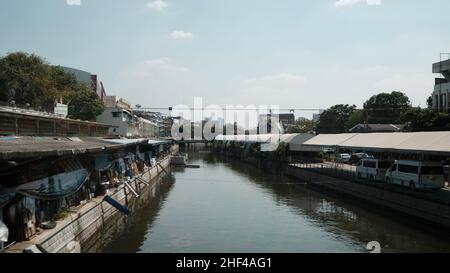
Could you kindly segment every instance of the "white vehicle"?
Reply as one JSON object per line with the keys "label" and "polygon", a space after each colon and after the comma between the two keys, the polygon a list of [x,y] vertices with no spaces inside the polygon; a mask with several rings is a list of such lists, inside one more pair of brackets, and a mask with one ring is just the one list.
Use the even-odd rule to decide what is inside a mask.
{"label": "white vehicle", "polygon": [[356,173],[358,178],[362,178],[371,180],[372,181],[384,181],[385,179],[387,169],[392,165],[392,161],[382,160],[370,158],[366,158],[359,161],[356,167]]}
{"label": "white vehicle", "polygon": [[428,162],[414,161],[398,160],[390,167],[386,173],[386,182],[400,185],[408,187],[412,190],[419,189],[440,189],[444,187],[445,180],[444,177],[444,172],[442,164],[438,162]]}
{"label": "white vehicle", "polygon": [[346,153],[342,153],[344,154],[339,154],[336,158],[336,162],[339,163],[345,163],[349,162],[349,161],[351,157],[351,155]]}

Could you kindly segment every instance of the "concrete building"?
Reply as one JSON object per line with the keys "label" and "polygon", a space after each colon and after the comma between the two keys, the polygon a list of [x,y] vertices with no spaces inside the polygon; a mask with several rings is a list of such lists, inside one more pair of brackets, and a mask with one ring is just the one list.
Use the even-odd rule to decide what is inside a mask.
{"label": "concrete building", "polygon": [[295,125],[295,116],[292,112],[287,114],[268,114],[260,115],[258,119],[258,134],[269,134],[274,133],[274,128],[270,122],[272,118],[273,117],[278,120],[278,124],[275,125],[278,130],[279,133],[284,133],[290,125]]}
{"label": "concrete building", "polygon": [[111,135],[126,137],[132,137],[138,130],[138,121],[134,118],[132,113],[131,104],[125,100],[119,97],[115,96],[107,96],[105,100],[105,108],[102,114],[97,117],[97,122],[102,122],[116,126],[116,128],[109,129]]}
{"label": "concrete building", "polygon": [[325,111],[324,110],[320,110],[319,113],[315,114],[313,114],[313,118],[311,119],[315,122],[318,122],[320,119],[321,114]]}
{"label": "concrete building", "polygon": [[106,92],[102,82],[98,80],[98,76],[85,71],[67,67],[60,67],[67,73],[73,74],[78,81],[82,82],[91,87],[101,101],[105,102],[106,98]]}
{"label": "concrete building", "polygon": [[434,91],[432,95],[432,99],[433,103],[432,105],[434,109],[441,111],[448,111],[450,108],[450,59],[433,64],[433,73],[437,73],[443,76],[440,78],[436,78],[435,81]]}
{"label": "concrete building", "polygon": [[110,129],[110,134],[115,136],[128,137],[132,138],[135,137],[155,137],[159,136],[157,124],[153,122],[137,116],[133,114],[132,104],[124,99],[117,96],[107,96],[105,99],[105,109],[103,113],[97,117],[97,122],[100,122],[117,126]]}
{"label": "concrete building", "polygon": [[153,125],[157,127],[156,130],[155,134],[160,137],[171,137],[171,132],[173,121],[173,119],[169,116],[159,112],[155,112],[142,109],[134,109],[134,114],[146,120],[151,122]]}

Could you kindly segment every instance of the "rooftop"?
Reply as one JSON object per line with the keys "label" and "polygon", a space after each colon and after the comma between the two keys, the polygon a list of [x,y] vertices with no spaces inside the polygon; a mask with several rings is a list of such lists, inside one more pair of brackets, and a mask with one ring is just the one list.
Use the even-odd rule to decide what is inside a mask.
{"label": "rooftop", "polygon": [[364,133],[342,134],[321,134],[307,141],[303,145],[304,150],[312,150],[319,151],[323,148],[330,147],[335,147],[351,149],[356,149],[370,151],[396,152],[419,153],[423,153],[437,155],[450,155],[450,132],[426,132],[404,133]]}
{"label": "rooftop", "polygon": [[433,73],[440,73],[446,71],[450,71],[450,59],[448,60],[446,60],[439,62],[433,64]]}
{"label": "rooftop", "polygon": [[23,158],[50,156],[58,156],[82,154],[87,153],[100,152],[104,150],[112,150],[122,148],[128,145],[141,144],[147,144],[154,145],[167,143],[168,141],[153,140],[145,139],[107,139],[91,137],[84,138],[72,137],[0,137],[0,160],[25,159]]}
{"label": "rooftop", "polygon": [[403,124],[358,124],[348,130],[352,132],[363,130],[371,131],[376,132],[397,132],[402,130],[406,126]]}

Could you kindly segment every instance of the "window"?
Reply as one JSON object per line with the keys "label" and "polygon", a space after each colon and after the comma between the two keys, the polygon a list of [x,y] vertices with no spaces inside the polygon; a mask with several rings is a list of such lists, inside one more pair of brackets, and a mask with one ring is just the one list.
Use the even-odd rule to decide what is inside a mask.
{"label": "window", "polygon": [[113,119],[114,118],[121,118],[122,116],[122,112],[112,112]]}
{"label": "window", "polygon": [[422,166],[421,169],[421,174],[426,175],[443,175],[443,167],[439,166]]}
{"label": "window", "polygon": [[376,162],[374,161],[364,161],[364,167],[371,168],[376,168]]}
{"label": "window", "polygon": [[418,174],[418,168],[419,170],[418,166],[404,165],[399,164],[398,167],[398,171],[401,172],[405,173]]}
{"label": "window", "polygon": [[383,169],[387,169],[391,166],[391,162],[387,161],[380,161],[378,164],[378,168]]}

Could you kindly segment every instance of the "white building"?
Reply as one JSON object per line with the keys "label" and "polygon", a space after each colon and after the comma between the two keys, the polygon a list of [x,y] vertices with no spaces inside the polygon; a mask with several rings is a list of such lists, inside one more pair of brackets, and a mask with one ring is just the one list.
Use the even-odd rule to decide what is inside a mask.
{"label": "white building", "polygon": [[98,80],[98,76],[89,72],[88,72],[73,68],[65,67],[60,66],[60,68],[64,70],[67,73],[71,74],[75,77],[77,81],[85,83],[86,85],[92,89],[92,91],[96,93],[99,99],[103,102],[105,102],[106,96],[106,91],[104,87],[102,82]]}
{"label": "white building", "polygon": [[450,110],[450,60],[446,60],[433,64],[433,73],[439,73],[443,77],[435,79],[435,85],[433,95],[432,93],[433,108],[442,111],[446,111]]}
{"label": "white building", "polygon": [[105,102],[105,109],[103,113],[97,117],[97,122],[114,125],[117,128],[110,128],[110,134],[112,135],[124,137],[153,137],[157,136],[157,125],[154,123],[145,119],[135,116],[130,103],[124,99],[117,96],[107,96]]}

